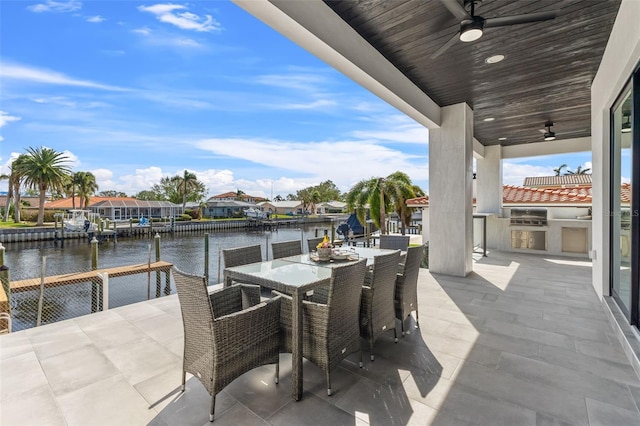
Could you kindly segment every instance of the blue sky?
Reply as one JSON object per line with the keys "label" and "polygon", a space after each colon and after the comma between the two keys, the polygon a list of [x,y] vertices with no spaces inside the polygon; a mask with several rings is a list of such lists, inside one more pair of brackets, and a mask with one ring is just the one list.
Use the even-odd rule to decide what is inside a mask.
{"label": "blue sky", "polygon": [[[418,124],[230,2],[210,1],[157,3],[140,1],[2,1],[0,8],[0,172],[6,173],[11,160],[30,146],[46,146],[68,154],[73,171],[93,171],[101,190],[115,189],[131,195],[149,188],[163,177],[192,170],[209,189],[210,195],[239,189],[256,196],[284,195],[331,178],[342,191],[347,191],[357,181],[402,170],[424,189],[428,189],[428,131]],[[525,176],[548,175],[560,164],[590,166],[591,153],[581,153],[504,161],[504,183],[520,184]]]}

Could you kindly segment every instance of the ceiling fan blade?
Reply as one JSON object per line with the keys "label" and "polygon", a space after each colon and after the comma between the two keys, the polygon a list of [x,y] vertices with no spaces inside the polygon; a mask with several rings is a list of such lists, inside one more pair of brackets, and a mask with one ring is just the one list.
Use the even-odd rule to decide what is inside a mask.
{"label": "ceiling fan blade", "polygon": [[451,47],[459,38],[459,32],[455,32],[457,33],[450,39],[432,55],[431,54],[431,59],[435,59]]}
{"label": "ceiling fan blade", "polygon": [[450,12],[453,15],[460,21],[471,19],[471,17],[460,3],[456,0],[440,0],[441,2]]}
{"label": "ceiling fan blade", "polygon": [[489,18],[485,20],[484,25],[485,28],[498,27],[512,25],[540,22],[554,19],[557,15],[557,11],[550,11],[548,12],[539,12],[535,13],[502,17],[494,18]]}

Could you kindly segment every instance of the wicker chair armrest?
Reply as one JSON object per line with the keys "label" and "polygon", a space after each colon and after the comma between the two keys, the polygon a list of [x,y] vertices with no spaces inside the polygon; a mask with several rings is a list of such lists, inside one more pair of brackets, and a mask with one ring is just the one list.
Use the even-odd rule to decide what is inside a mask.
{"label": "wicker chair armrest", "polygon": [[222,316],[215,318],[213,322],[224,322],[233,319],[239,320],[243,317],[249,318],[252,316],[257,315],[256,312],[267,309],[268,306],[275,305],[268,309],[277,309],[278,313],[280,309],[281,303],[281,297],[273,297],[273,298],[264,300],[264,301],[256,305]]}
{"label": "wicker chair armrest", "polygon": [[256,305],[260,303],[260,287],[255,285],[245,284],[238,284],[213,291],[209,295],[214,314],[217,319],[228,315]]}
{"label": "wicker chair armrest", "polygon": [[[279,292],[275,290],[272,290],[272,296],[277,297],[281,297],[283,300],[282,304],[283,303],[291,303],[292,301],[292,297],[283,293]],[[314,305],[325,306],[325,304],[320,303],[309,300],[303,300],[303,304],[306,306],[310,305]]]}
{"label": "wicker chair armrest", "polygon": [[213,325],[215,329],[214,338],[219,352],[218,356],[221,362],[225,359],[236,359],[255,345],[258,339],[262,340],[271,338],[277,340],[280,329],[280,318],[281,298],[276,297],[244,310],[215,319]]}
{"label": "wicker chair armrest", "polygon": [[243,309],[245,309],[258,304],[261,303],[261,289],[259,285],[241,283],[239,284],[235,284],[241,288],[242,301],[242,305]]}

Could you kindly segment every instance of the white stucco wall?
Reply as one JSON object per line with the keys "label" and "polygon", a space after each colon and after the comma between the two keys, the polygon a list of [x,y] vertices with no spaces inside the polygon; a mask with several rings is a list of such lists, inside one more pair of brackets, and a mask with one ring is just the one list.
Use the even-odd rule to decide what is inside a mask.
{"label": "white stucco wall", "polygon": [[608,197],[610,183],[609,174],[609,141],[610,137],[609,112],[611,107],[630,77],[634,69],[640,61],[640,0],[622,0],[617,17],[598,71],[593,81],[591,91],[593,186],[593,286],[599,296],[609,295],[609,220],[607,213],[610,209]]}

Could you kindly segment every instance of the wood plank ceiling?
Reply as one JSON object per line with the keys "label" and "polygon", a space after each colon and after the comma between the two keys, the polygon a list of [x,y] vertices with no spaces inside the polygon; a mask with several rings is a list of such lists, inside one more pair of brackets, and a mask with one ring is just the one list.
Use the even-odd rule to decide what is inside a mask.
{"label": "wood plank ceiling", "polygon": [[[550,21],[485,29],[483,36],[474,42],[466,43],[458,41],[443,54],[432,60],[432,55],[459,31],[459,22],[439,0],[324,0],[332,9],[416,85],[441,106],[467,102],[474,110],[474,136],[485,145],[511,145],[543,141],[544,122],[551,121],[558,140],[590,136],[590,86],[599,65],[621,0],[483,0],[477,7],[475,14],[487,18],[551,11],[558,11],[557,17]],[[484,63],[487,57],[498,54],[505,55],[505,60],[495,64]],[[489,123],[484,118],[494,118]]]}

